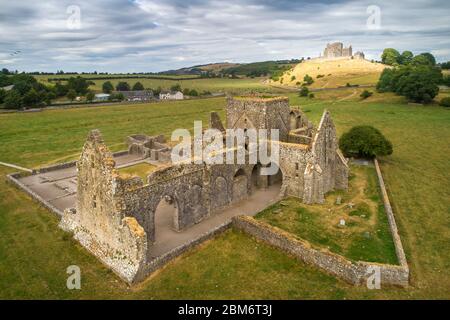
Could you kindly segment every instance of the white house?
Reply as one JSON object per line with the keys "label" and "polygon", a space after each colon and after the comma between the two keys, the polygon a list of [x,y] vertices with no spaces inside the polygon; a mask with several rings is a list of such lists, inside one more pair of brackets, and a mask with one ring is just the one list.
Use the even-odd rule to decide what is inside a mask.
{"label": "white house", "polygon": [[178,91],[174,92],[174,91],[170,92],[161,92],[159,95],[159,99],[162,100],[183,100],[184,98],[184,96],[182,92]]}
{"label": "white house", "polygon": [[93,100],[98,101],[108,101],[110,96],[110,94],[100,93],[102,94],[95,94],[95,99]]}

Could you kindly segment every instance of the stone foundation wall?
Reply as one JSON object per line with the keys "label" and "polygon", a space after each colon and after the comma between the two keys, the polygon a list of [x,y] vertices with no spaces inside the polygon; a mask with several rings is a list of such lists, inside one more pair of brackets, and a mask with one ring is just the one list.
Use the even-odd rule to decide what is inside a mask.
{"label": "stone foundation wall", "polygon": [[317,267],[330,274],[338,277],[352,284],[357,285],[365,284],[367,279],[371,274],[369,267],[379,267],[381,276],[381,285],[387,285],[408,286],[409,270],[401,266],[363,262],[353,262],[341,256],[325,250],[314,249],[309,242],[297,239],[292,235],[285,231],[247,216],[239,216],[233,218],[233,226],[256,238],[289,254],[310,265]]}

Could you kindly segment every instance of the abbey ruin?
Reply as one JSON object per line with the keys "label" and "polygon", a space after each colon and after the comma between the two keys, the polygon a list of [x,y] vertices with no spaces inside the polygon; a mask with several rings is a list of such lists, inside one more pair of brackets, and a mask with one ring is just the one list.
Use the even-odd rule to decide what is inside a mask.
{"label": "abbey ruin", "polygon": [[[253,215],[284,197],[291,196],[298,197],[308,204],[322,203],[327,192],[337,189],[347,189],[349,170],[346,160],[338,149],[336,131],[329,112],[325,111],[317,129],[299,108],[291,108],[287,97],[229,97],[226,110],[226,126],[217,113],[211,113],[209,126],[226,135],[226,129],[256,129],[279,130],[279,141],[269,141],[279,147],[279,159],[277,163],[263,164],[257,153],[257,164],[251,164],[248,160],[254,151],[246,145],[233,148],[225,148],[220,152],[229,153],[244,152],[246,160],[243,164],[174,163],[171,158],[172,147],[163,136],[132,135],[126,139],[128,150],[114,154],[110,152],[98,130],[90,131],[78,161],[39,170],[30,176],[19,178],[17,183],[49,208],[62,215],[60,227],[73,233],[74,238],[129,284],[143,280],[146,276],[186,250],[224,230],[230,226],[232,218],[244,215]],[[154,169],[143,178],[136,175],[124,175],[121,170],[137,166],[150,166]],[[262,169],[275,164],[277,174],[263,176]]]}

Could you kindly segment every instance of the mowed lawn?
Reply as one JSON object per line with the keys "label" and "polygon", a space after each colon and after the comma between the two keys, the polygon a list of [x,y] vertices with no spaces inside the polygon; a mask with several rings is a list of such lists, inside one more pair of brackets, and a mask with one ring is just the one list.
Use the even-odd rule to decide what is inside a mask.
{"label": "mowed lawn", "polygon": [[[450,242],[450,110],[434,106],[426,107],[380,101],[380,97],[373,97],[374,102],[351,99],[339,102],[335,100],[303,99],[291,96],[291,105],[301,104],[311,119],[317,123],[324,109],[328,108],[332,113],[339,135],[355,125],[369,124],[381,129],[394,145],[394,154],[380,160],[411,269],[411,288],[385,288],[374,290],[349,285],[302,263],[237,231],[231,230],[204,244],[172,262],[143,283],[130,288],[79,245],[57,227],[58,219],[6,181],[5,175],[13,170],[0,166],[0,298],[121,298],[125,299],[268,298],[306,299],[329,298],[393,299],[400,298],[449,298],[450,278],[448,272],[450,261],[448,246]],[[99,128],[113,150],[123,149],[125,136],[133,133],[170,134],[172,130],[180,127],[191,128],[194,120],[203,120],[206,126],[210,110],[223,111],[225,99],[200,100],[155,104],[46,111],[41,113],[0,115],[0,161],[9,162],[29,167],[76,158],[89,129]],[[70,265],[79,265],[82,273],[82,291],[69,291],[66,287],[66,268]]]}

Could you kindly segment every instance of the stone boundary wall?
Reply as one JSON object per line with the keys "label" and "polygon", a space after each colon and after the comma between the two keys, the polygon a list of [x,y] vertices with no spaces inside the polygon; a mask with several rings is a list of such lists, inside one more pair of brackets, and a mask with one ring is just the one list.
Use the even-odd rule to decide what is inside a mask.
{"label": "stone boundary wall", "polygon": [[308,241],[297,239],[289,233],[248,216],[237,216],[232,219],[234,227],[268,244],[292,255],[302,261],[308,264],[319,268],[328,273],[344,280],[354,285],[363,285],[374,272],[370,267],[375,268],[379,268],[381,277],[381,284],[386,285],[394,285],[406,287],[409,281],[409,270],[402,266],[364,262],[353,262],[341,256],[325,250],[314,249]]}
{"label": "stone boundary wall", "polygon": [[380,167],[377,159],[375,157],[374,163],[377,174],[382,195],[382,197],[385,209],[387,215],[390,228],[395,247],[397,258],[401,266],[409,270],[409,269],[405,253],[402,244],[393,212],[389,199],[385,185]]}
{"label": "stone boundary wall", "polygon": [[61,217],[63,216],[63,212],[45,200],[29,188],[24,184],[18,180],[21,176],[21,173],[13,173],[7,175],[7,179],[12,183],[22,189],[36,201],[37,201],[42,204],[51,211]]}
{"label": "stone boundary wall", "polygon": [[228,221],[207,232],[206,232],[194,239],[177,247],[166,253],[151,260],[145,264],[144,268],[135,277],[132,282],[134,284],[144,280],[152,273],[163,267],[167,264],[172,260],[195,247],[208,240],[213,238],[218,235],[224,232],[231,227],[233,221]]}
{"label": "stone boundary wall", "polygon": [[[27,173],[17,172],[16,173],[6,174],[7,178],[10,182],[26,192],[32,199],[42,204],[48,209],[62,218],[64,212],[58,209],[50,203],[37,194],[19,180],[23,175],[27,175]],[[37,169],[33,169],[31,175],[50,172],[52,171],[64,169],[76,166],[77,161],[69,161],[71,162],[66,162],[52,165],[45,167]],[[123,155],[128,154],[127,150],[123,151],[120,151],[113,154],[115,156],[119,156]]]}

